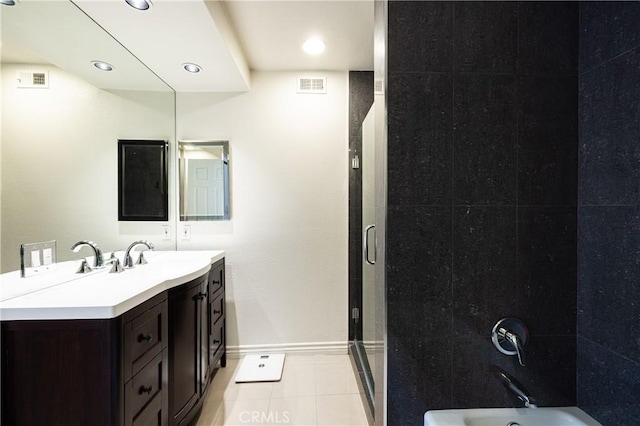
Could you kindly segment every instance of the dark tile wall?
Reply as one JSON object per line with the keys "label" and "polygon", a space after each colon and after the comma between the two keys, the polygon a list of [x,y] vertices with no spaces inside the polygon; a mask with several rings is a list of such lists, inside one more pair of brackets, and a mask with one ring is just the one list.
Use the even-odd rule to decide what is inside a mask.
{"label": "dark tile wall", "polygon": [[[349,167],[349,281],[349,312],[352,307],[362,307],[362,176],[361,169],[351,169],[351,160],[356,154],[361,159],[362,140],[361,129],[362,123],[373,103],[374,95],[374,80],[372,71],[349,71],[349,152],[350,156]],[[353,321],[349,313],[349,340],[356,334],[362,339],[362,326]]]}
{"label": "dark tile wall", "polygon": [[[425,410],[446,408],[520,406],[489,371],[492,364],[502,368],[526,386],[542,405],[574,405],[576,397],[576,239],[578,120],[578,2],[421,2],[389,1],[388,66],[388,184],[387,251],[388,424],[393,425],[421,425]],[[491,345],[490,332],[496,321],[505,316],[518,316],[528,324],[531,334],[526,367],[519,366],[515,358],[502,355]]]}
{"label": "dark tile wall", "polygon": [[603,424],[637,424],[640,414],[640,220],[640,27],[640,1],[627,2],[586,2],[580,4],[580,112],[578,260],[578,340],[577,393],[578,405]]}

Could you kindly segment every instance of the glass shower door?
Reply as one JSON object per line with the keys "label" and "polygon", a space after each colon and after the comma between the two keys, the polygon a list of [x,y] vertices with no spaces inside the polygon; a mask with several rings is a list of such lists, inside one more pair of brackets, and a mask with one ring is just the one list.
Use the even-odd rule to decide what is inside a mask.
{"label": "glass shower door", "polygon": [[362,295],[361,317],[362,323],[362,340],[356,343],[364,373],[365,389],[368,393],[367,397],[373,402],[374,388],[374,375],[376,346],[375,339],[375,271],[376,247],[375,224],[375,195],[374,176],[375,164],[374,147],[375,107],[372,106],[362,124],[362,160],[361,164],[362,176],[362,218],[363,230]]}

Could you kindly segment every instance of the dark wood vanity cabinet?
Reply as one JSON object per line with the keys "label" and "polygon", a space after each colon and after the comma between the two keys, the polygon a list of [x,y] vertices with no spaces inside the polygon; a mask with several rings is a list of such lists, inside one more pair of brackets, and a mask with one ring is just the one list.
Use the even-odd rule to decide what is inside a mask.
{"label": "dark wood vanity cabinet", "polygon": [[168,413],[167,409],[168,397],[167,381],[169,360],[168,355],[168,304],[166,294],[162,294],[160,303],[152,303],[153,299],[129,311],[122,316],[122,350],[120,357],[122,364],[123,389],[120,393],[124,395],[124,426],[150,425],[166,425]]}
{"label": "dark wood vanity cabinet", "polygon": [[11,425],[143,425],[167,425],[168,326],[166,293],[161,293],[114,319],[12,321],[2,322],[2,424]]}
{"label": "dark wood vanity cabinet", "polygon": [[207,327],[202,329],[206,334],[206,344],[203,355],[205,377],[203,382],[208,383],[219,361],[221,367],[226,367],[226,339],[225,332],[226,328],[225,303],[225,268],[224,259],[213,265],[208,278],[208,298]]}
{"label": "dark wood vanity cabinet", "polygon": [[159,426],[188,424],[194,419],[202,405],[203,397],[218,361],[225,365],[224,322],[224,259],[214,264],[210,272],[197,279],[159,294],[114,319],[7,321],[1,323],[1,425],[90,425]]}
{"label": "dark wood vanity cabinet", "polygon": [[170,391],[169,400],[170,425],[187,425],[194,418],[202,404],[202,400],[218,362],[224,367],[226,363],[226,347],[224,343],[224,318],[222,314],[224,307],[224,259],[213,265],[209,274],[169,291],[169,318],[170,322],[169,339],[170,356],[169,387]]}
{"label": "dark wood vanity cabinet", "polygon": [[205,304],[207,276],[206,275],[189,283],[169,291],[170,338],[170,356],[172,361],[170,366],[169,379],[170,397],[169,410],[171,414],[170,425],[178,425],[184,421],[188,422],[187,416],[191,413],[199,399],[201,384],[199,359],[200,355],[200,332],[202,325],[202,313],[205,308]]}

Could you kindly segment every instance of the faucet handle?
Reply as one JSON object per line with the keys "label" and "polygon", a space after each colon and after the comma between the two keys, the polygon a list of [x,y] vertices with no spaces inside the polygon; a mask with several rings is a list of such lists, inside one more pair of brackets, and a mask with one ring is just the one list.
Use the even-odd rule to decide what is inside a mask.
{"label": "faucet handle", "polygon": [[145,257],[144,258],[144,253],[142,250],[139,254],[138,258],[135,264],[138,265],[143,265],[148,263]]}
{"label": "faucet handle", "polygon": [[524,359],[523,361],[524,355],[524,349],[519,337],[514,333],[510,331],[505,330],[504,328],[499,328],[498,332],[502,337],[511,343],[513,347],[516,351],[519,363],[521,366],[525,366]]}
{"label": "faucet handle", "polygon": [[124,268],[123,268],[119,259],[113,252],[111,256],[106,262],[105,260],[105,264],[111,263],[112,265],[111,269],[110,269],[109,273],[120,273],[124,271]]}
{"label": "faucet handle", "polygon": [[82,259],[80,266],[76,272],[77,273],[79,274],[91,272],[93,270],[92,269],[88,264],[87,260],[86,259]]}
{"label": "faucet handle", "polygon": [[496,323],[492,330],[491,335],[492,341],[495,347],[502,353],[508,355],[517,355],[520,366],[525,366],[524,359],[524,348],[527,344],[529,339],[529,332],[527,326],[519,319],[511,317],[507,317],[502,319]]}

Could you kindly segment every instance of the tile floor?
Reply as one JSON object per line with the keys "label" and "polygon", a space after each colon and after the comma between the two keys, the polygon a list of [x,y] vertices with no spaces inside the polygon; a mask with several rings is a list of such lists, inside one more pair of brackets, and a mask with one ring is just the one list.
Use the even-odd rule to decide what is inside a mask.
{"label": "tile floor", "polygon": [[250,425],[305,425],[367,426],[366,417],[348,355],[286,355],[282,379],[278,382],[248,383],[235,384],[234,378],[240,359],[229,359],[226,368],[220,369],[215,377],[207,394],[197,426],[239,425],[243,426]]}

